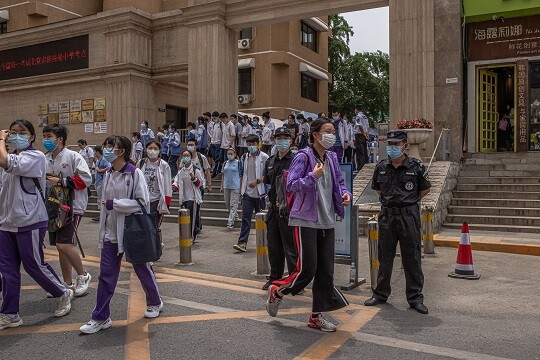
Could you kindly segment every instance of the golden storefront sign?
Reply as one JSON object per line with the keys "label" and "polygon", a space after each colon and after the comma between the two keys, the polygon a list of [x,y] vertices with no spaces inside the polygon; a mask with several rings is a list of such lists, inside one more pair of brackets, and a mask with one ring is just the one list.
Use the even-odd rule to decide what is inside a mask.
{"label": "golden storefront sign", "polygon": [[81,112],[73,112],[71,113],[70,114],[70,123],[73,124],[77,124],[82,122]]}
{"label": "golden storefront sign", "polygon": [[96,98],[94,102],[94,109],[98,110],[102,110],[106,109],[106,99],[104,98]]}
{"label": "golden storefront sign", "polygon": [[82,111],[94,110],[94,100],[92,99],[84,99],[83,101],[82,99],[82,103],[81,107]]}
{"label": "golden storefront sign", "polygon": [[102,109],[98,110],[95,110],[94,113],[94,121],[97,122],[105,122],[106,120],[106,110]]}

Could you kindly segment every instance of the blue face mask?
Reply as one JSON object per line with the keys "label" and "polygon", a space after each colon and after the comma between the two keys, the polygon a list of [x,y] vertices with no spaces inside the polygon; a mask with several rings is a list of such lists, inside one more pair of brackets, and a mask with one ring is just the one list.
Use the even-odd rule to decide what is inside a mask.
{"label": "blue face mask", "polygon": [[117,157],[113,149],[105,148],[103,148],[103,157],[109,162],[113,162]]}
{"label": "blue face mask", "polygon": [[195,153],[195,146],[187,146],[187,150],[193,153],[194,151]]}
{"label": "blue face mask", "polygon": [[287,151],[291,145],[291,140],[289,139],[278,139],[280,140],[276,140],[276,146],[278,151]]}
{"label": "blue face mask", "polygon": [[255,154],[258,150],[258,148],[255,144],[255,146],[248,146],[248,151],[253,154],[254,152]]}
{"label": "blue face mask", "polygon": [[298,153],[298,150],[294,149],[295,150],[291,150],[291,152],[294,156],[295,155]]}
{"label": "blue face mask", "polygon": [[387,145],[386,149],[387,155],[390,157],[388,158],[395,159],[400,158],[403,154],[403,152],[401,146],[391,145]]}
{"label": "blue face mask", "polygon": [[56,143],[55,145],[55,140],[50,139],[47,139],[43,140],[43,145],[46,150],[50,152],[50,151],[54,151],[57,147]]}
{"label": "blue face mask", "polygon": [[227,157],[229,161],[233,161],[235,158],[235,156],[233,155],[227,155]]}
{"label": "blue face mask", "polygon": [[28,148],[30,144],[29,140],[30,136],[26,135],[17,134],[15,135],[9,135],[8,138],[8,142],[9,142],[14,145],[16,149],[20,150]]}
{"label": "blue face mask", "polygon": [[191,161],[191,157],[187,156],[184,156],[183,159],[184,164],[188,165]]}

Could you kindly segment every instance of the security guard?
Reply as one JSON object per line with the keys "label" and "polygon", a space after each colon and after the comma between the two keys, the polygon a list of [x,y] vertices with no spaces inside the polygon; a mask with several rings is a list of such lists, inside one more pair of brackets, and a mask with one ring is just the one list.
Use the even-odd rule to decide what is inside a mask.
{"label": "security guard", "polygon": [[283,174],[284,170],[288,170],[294,156],[290,150],[292,142],[292,135],[290,130],[284,126],[275,130],[274,135],[277,152],[267,160],[264,172],[264,183],[270,185],[268,196],[270,204],[267,216],[267,233],[269,261],[271,270],[269,280],[261,289],[267,290],[273,281],[281,279],[284,273],[285,259],[290,274],[295,270],[298,257],[298,252],[296,248],[293,236],[293,228],[287,225],[289,218],[286,203]]}
{"label": "security guard", "polygon": [[424,278],[421,267],[421,229],[419,201],[428,194],[431,185],[425,176],[425,168],[420,160],[410,157],[402,152],[407,142],[407,136],[405,132],[397,130],[388,132],[387,137],[387,153],[389,158],[381,161],[376,166],[372,181],[372,188],[379,193],[382,210],[379,216],[379,245],[378,249],[380,265],[376,287],[371,298],[365,301],[364,306],[372,306],[386,302],[391,292],[390,283],[397,244],[399,240],[404,271],[406,280],[406,296],[410,307],[423,314],[428,314],[428,309],[423,303],[423,297],[422,293]]}

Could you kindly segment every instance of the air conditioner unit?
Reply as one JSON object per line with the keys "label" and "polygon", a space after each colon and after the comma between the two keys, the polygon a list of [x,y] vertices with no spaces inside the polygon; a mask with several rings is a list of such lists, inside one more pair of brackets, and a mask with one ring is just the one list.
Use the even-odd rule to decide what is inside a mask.
{"label": "air conditioner unit", "polygon": [[238,40],[238,49],[244,50],[252,48],[251,47],[251,39],[240,39],[242,40]]}
{"label": "air conditioner unit", "polygon": [[244,95],[239,95],[238,98],[238,103],[242,105],[249,104],[251,101],[251,96],[250,94],[246,94]]}
{"label": "air conditioner unit", "polygon": [[9,11],[7,10],[0,10],[0,22],[5,22],[9,20]]}

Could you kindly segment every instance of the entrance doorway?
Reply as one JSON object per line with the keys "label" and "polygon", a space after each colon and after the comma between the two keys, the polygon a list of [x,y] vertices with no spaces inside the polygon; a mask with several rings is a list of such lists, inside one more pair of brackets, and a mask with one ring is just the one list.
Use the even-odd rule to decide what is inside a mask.
{"label": "entrance doorway", "polygon": [[516,95],[516,88],[515,84],[516,74],[516,64],[505,64],[503,65],[477,67],[476,85],[476,128],[478,152],[488,153],[515,151],[515,136],[514,132],[515,128],[515,116],[514,107]]}

